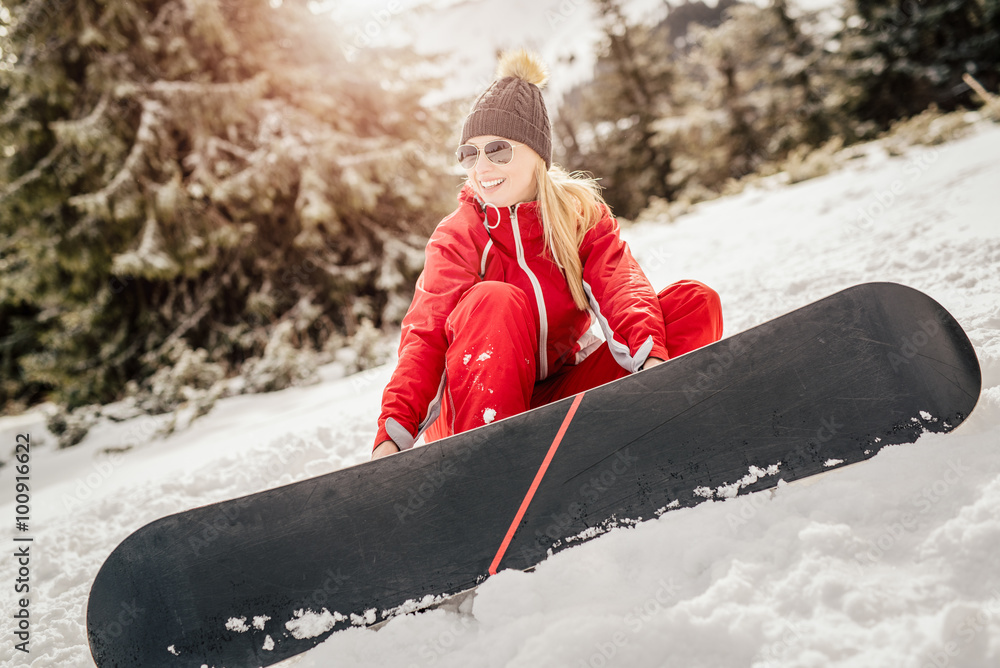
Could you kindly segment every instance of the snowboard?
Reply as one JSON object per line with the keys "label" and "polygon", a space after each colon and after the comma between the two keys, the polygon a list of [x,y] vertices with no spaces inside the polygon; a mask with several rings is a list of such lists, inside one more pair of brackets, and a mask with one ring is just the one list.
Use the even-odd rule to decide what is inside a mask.
{"label": "snowboard", "polygon": [[281,487],[165,517],[136,530],[108,556],[91,589],[87,611],[88,641],[98,667],[251,667],[270,665],[309,649],[343,628],[374,625],[470,589],[501,569],[529,569],[550,555],[620,526],[654,518],[669,510],[750,493],[866,460],[886,446],[913,443],[922,433],[952,431],[974,410],[982,379],[973,347],[955,319],[927,295],[898,284],[873,283],[856,286],[668,362],[574,396],[431,444]]}

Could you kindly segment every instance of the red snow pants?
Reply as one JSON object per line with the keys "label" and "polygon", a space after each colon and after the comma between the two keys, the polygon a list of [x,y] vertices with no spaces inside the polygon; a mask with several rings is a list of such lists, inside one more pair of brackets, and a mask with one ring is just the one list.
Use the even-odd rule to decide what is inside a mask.
{"label": "red snow pants", "polygon": [[[627,371],[616,362],[607,344],[603,344],[578,365],[565,365],[555,374],[537,383],[535,350],[539,342],[531,305],[523,290],[501,282],[487,281],[475,285],[461,298],[446,324],[449,345],[446,362],[446,384],[439,418],[425,431],[424,440],[429,442],[471,429],[567,397],[628,375]],[[687,280],[667,286],[658,295],[666,327],[666,347],[672,358],[719,340],[723,329],[721,305],[717,293],[700,282]]]}

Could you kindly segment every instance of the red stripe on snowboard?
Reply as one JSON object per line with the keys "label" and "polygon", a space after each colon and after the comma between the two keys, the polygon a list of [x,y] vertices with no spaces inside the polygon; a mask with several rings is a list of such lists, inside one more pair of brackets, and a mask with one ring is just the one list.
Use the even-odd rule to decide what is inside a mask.
{"label": "red stripe on snowboard", "polygon": [[489,572],[492,576],[497,573],[497,568],[507,549],[546,471],[586,392],[581,392],[576,396],[563,421],[526,495],[523,500],[517,513],[511,524],[503,541],[489,568]]}

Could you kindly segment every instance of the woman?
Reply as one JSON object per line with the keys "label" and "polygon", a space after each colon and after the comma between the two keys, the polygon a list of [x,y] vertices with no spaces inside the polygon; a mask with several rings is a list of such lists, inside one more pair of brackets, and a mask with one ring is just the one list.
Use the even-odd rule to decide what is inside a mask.
{"label": "woman", "polygon": [[[593,179],[574,178],[552,164],[551,128],[540,90],[547,81],[547,71],[537,57],[522,50],[501,55],[496,81],[478,98],[464,124],[457,160],[468,171],[457,209],[440,223],[427,244],[425,265],[403,324],[398,364],[384,392],[372,459],[410,448],[422,433],[427,442],[492,422],[617,379],[720,339],[723,319],[717,293],[694,280],[677,283],[656,294],[619,235],[619,229]],[[600,324],[607,342],[589,332],[593,316]]]}

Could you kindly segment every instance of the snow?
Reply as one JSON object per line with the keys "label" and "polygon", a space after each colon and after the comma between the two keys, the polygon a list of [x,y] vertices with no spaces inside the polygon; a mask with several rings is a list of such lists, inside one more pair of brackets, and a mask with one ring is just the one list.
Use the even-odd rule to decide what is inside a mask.
{"label": "snow", "polygon": [[294,618],[284,625],[296,639],[314,638],[327,632],[334,627],[337,622],[341,621],[346,618],[341,613],[332,613],[324,607],[319,613],[309,610],[297,610]]}
{"label": "snow", "polygon": [[[694,508],[670,510],[633,526],[626,524],[544,560],[533,573],[504,571],[488,579],[459,612],[443,609],[395,618],[378,631],[350,627],[289,664],[298,668],[336,666],[613,666],[902,668],[1000,666],[1000,261],[1000,127],[989,126],[964,139],[893,158],[877,150],[829,176],[786,187],[773,178],[738,195],[704,204],[675,223],[642,223],[623,232],[656,288],[685,277],[703,280],[722,294],[727,336],[854,284],[869,281],[898,281],[926,292],[953,313],[968,331],[982,363],[985,390],[972,417],[951,435],[927,433],[914,445],[885,448],[865,464],[832,468],[819,476],[754,494],[725,498],[731,489],[707,490],[712,498]],[[270,394],[232,397],[182,431],[150,442],[156,417],[101,423],[74,449],[57,450],[39,412],[0,419],[0,442],[8,463],[17,433],[31,433],[30,576],[31,652],[3,651],[0,667],[73,668],[91,666],[85,636],[86,596],[102,561],[127,534],[164,515],[336,470],[368,459],[381,393],[392,369],[389,365],[344,379],[333,367],[321,369],[322,383]],[[6,643],[13,644],[15,559],[0,559],[0,608]],[[337,618],[334,601],[325,609],[304,611],[289,630],[310,638]],[[14,471],[10,464],[0,470],[0,517],[13,522]],[[234,627],[259,621],[234,610]],[[759,468],[733,485],[770,472]],[[343,576],[331,563],[330,578]]]}
{"label": "snow", "polygon": [[246,623],[246,617],[239,618],[230,618],[227,622],[226,627],[228,630],[241,633],[249,631],[250,627]]}
{"label": "snow", "polygon": [[778,464],[773,464],[764,469],[754,466],[750,466],[748,470],[748,474],[739,480],[733,483],[721,486],[707,495],[710,499],[713,494],[721,498],[732,498],[736,497],[740,489],[744,488],[756,482],[762,477],[771,476],[778,474],[780,469],[780,463]]}

